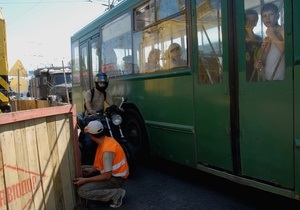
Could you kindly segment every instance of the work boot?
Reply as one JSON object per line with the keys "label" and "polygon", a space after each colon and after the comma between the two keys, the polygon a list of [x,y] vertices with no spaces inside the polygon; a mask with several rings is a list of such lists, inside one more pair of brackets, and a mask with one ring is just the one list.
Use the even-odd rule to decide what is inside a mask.
{"label": "work boot", "polygon": [[119,191],[117,192],[119,196],[119,198],[115,201],[113,201],[110,205],[110,207],[115,208],[117,208],[121,206],[122,205],[122,201],[126,193],[126,191],[124,189],[120,188],[116,189]]}

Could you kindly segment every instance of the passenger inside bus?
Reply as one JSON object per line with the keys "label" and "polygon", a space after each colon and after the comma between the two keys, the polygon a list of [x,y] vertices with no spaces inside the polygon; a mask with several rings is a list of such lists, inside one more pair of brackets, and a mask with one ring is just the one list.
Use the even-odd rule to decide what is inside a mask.
{"label": "passenger inside bus", "polygon": [[185,61],[182,57],[182,51],[181,46],[177,43],[171,43],[166,53],[166,62],[165,69],[170,69],[183,66],[186,66],[187,64],[186,59]]}
{"label": "passenger inside bus", "polygon": [[159,65],[160,55],[161,51],[158,49],[152,49],[149,53],[148,58],[148,62],[146,62],[144,68],[139,72],[141,73],[152,72],[150,71],[156,70],[160,70],[158,69],[162,68],[160,64]]}
{"label": "passenger inside bus", "polygon": [[245,17],[244,15],[245,21],[245,35],[246,55],[246,81],[248,81],[253,82],[261,80],[260,79],[259,71],[258,73],[254,67],[254,61],[258,60],[260,56],[261,52],[260,48],[262,41],[262,37],[254,33],[253,29],[256,27],[258,20],[258,14],[255,10],[251,9],[245,11]]}
{"label": "passenger inside bus", "polygon": [[134,64],[132,59],[132,55],[128,55],[128,56],[123,57],[124,65],[123,74],[126,75],[134,73],[132,72],[137,72],[139,71],[139,67],[135,64]]}
{"label": "passenger inside bus", "polygon": [[255,68],[260,69],[264,69],[265,75],[266,80],[270,81],[275,80],[285,80],[285,69],[284,46],[284,27],[278,24],[279,16],[279,9],[275,4],[271,3],[267,3],[262,7],[261,12],[262,21],[267,28],[266,32],[267,36],[264,40],[262,44],[262,55],[261,59],[255,62]]}

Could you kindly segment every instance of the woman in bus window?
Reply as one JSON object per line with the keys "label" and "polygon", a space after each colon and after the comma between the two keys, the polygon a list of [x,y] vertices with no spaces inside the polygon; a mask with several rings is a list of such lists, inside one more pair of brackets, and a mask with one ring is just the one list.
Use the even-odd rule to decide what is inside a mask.
{"label": "woman in bus window", "polygon": [[169,47],[166,53],[166,69],[176,68],[177,67],[186,66],[187,64],[186,60],[182,59],[182,57],[181,46],[177,43],[172,43]]}
{"label": "woman in bus window", "polygon": [[267,36],[264,40],[262,44],[262,55],[260,60],[256,61],[254,67],[258,69],[264,69],[265,73],[265,78],[270,81],[275,80],[285,80],[285,69],[284,46],[284,28],[278,24],[279,14],[279,9],[275,4],[271,3],[267,3],[262,7],[261,12],[261,17],[264,24],[267,28],[266,32]]}
{"label": "woman in bus window", "polygon": [[160,53],[162,52],[158,49],[152,49],[149,54],[148,57],[148,61],[145,65],[142,71],[140,71],[140,73],[144,73],[154,70],[159,70],[161,67],[159,63],[160,57]]}

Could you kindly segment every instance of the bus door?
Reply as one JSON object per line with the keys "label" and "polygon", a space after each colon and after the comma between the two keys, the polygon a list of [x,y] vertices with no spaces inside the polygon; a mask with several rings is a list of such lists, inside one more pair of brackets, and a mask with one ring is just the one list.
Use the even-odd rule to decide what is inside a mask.
{"label": "bus door", "polygon": [[240,175],[287,188],[293,188],[294,172],[293,131],[293,72],[292,61],[293,55],[291,43],[292,39],[290,24],[292,22],[291,17],[291,1],[276,0],[276,1],[245,0],[241,1],[236,1],[237,27],[237,33],[242,35],[237,37],[238,55],[238,67],[239,74],[238,79],[239,83],[238,90],[240,139],[239,137],[241,174]]}
{"label": "bus door", "polygon": [[228,31],[227,16],[227,1],[215,0],[196,0],[196,22],[198,46],[198,54],[197,69],[195,72],[194,98],[195,96],[195,118],[196,140],[199,168],[203,165],[221,169],[228,171],[232,171],[231,141],[230,138],[230,104],[228,72],[228,56],[226,52],[228,51],[228,45],[224,41],[229,36],[224,33]]}
{"label": "bus door", "polygon": [[[83,106],[84,100],[85,92],[93,87],[94,87],[94,79],[95,75],[99,72],[100,65],[99,64],[99,35],[97,32],[97,34],[93,36],[79,45],[79,59],[80,73],[81,79],[76,79],[78,80],[74,81],[74,75],[73,76],[73,91],[73,97],[74,103],[83,105],[78,108],[77,107],[77,112],[81,112],[80,113],[84,111],[84,104]],[[74,48],[74,54],[76,48]],[[76,59],[73,61],[76,62]],[[76,53],[74,56],[75,57]],[[74,74],[74,70],[73,73]]]}
{"label": "bus door", "polygon": [[99,70],[99,58],[98,51],[99,43],[98,45],[99,39],[99,35],[98,35],[91,38],[87,41],[81,44],[80,47],[80,62],[82,78],[82,84],[83,91],[86,91],[93,87],[94,85],[93,79],[98,72]]}

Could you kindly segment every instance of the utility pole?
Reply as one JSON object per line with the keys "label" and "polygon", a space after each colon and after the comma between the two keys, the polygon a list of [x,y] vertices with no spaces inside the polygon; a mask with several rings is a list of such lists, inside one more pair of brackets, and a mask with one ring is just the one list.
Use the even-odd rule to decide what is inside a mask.
{"label": "utility pole", "polygon": [[108,4],[101,4],[108,7],[107,8],[106,10],[110,10],[114,8],[119,2],[124,1],[122,0],[111,0],[113,1],[108,0]]}

